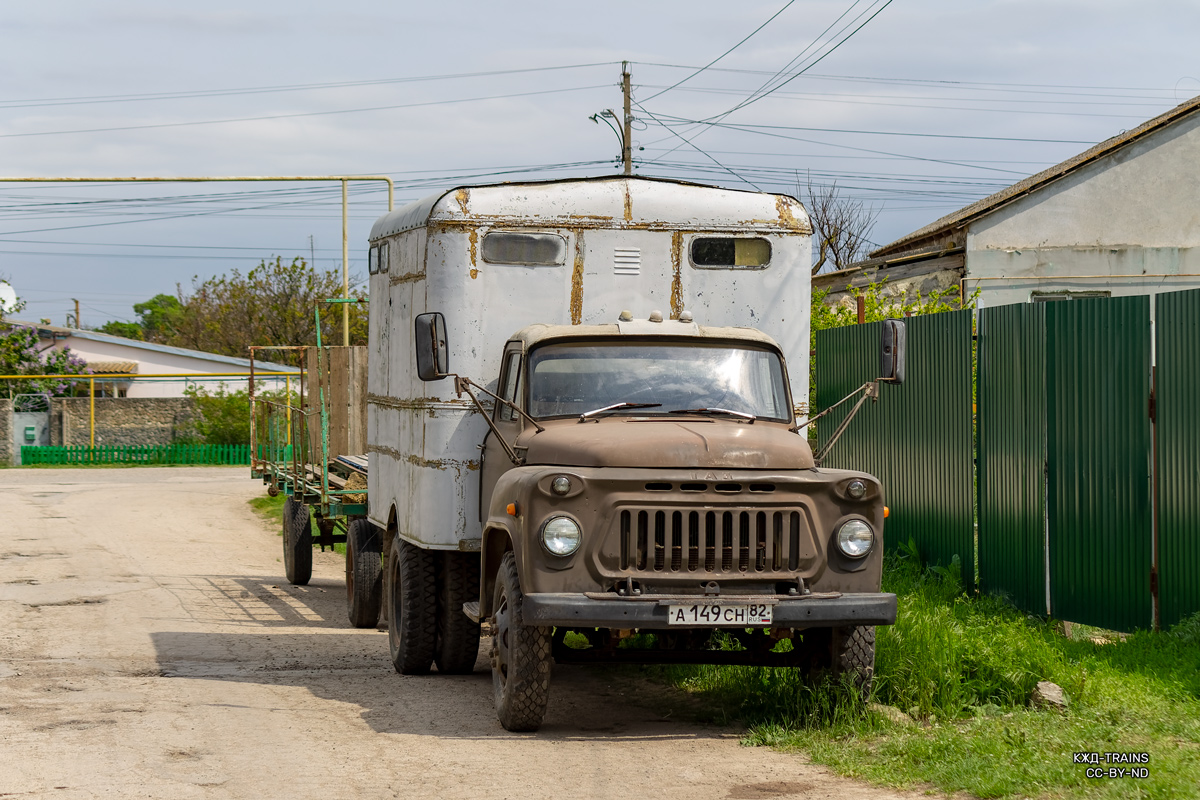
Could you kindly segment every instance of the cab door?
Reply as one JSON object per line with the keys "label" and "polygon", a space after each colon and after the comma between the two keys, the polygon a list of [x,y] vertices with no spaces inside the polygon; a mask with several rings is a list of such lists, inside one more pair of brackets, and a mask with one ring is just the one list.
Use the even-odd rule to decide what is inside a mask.
{"label": "cab door", "polygon": [[[496,433],[489,430],[482,447],[480,477],[480,505],[479,512],[481,524],[486,520],[491,503],[492,492],[500,476],[515,466],[509,458],[504,448],[496,439]],[[505,346],[497,389],[497,394],[504,399],[521,404],[522,351],[520,342],[510,342]],[[497,430],[510,447],[514,445],[522,427],[522,418],[508,405],[496,401],[492,414],[492,418]]]}

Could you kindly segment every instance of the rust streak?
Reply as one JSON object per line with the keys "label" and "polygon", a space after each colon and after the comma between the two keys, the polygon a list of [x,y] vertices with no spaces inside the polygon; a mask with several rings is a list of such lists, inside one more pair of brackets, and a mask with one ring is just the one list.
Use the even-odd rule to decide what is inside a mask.
{"label": "rust streak", "polygon": [[673,271],[670,296],[671,310],[670,319],[678,320],[683,309],[683,296],[681,263],[682,265],[683,235],[682,231],[675,231],[672,235],[671,258]]}
{"label": "rust streak", "polygon": [[406,283],[410,283],[424,280],[427,275],[423,272],[416,272],[392,276],[389,279],[389,284],[393,286]]}
{"label": "rust streak", "polygon": [[808,225],[803,223],[794,216],[792,208],[793,201],[788,197],[781,195],[777,195],[775,199],[778,213],[779,222],[783,227],[793,230],[807,233],[811,232]]}
{"label": "rust streak", "polygon": [[632,199],[629,181],[624,181],[623,184],[624,208],[624,220],[628,222],[632,221]]}
{"label": "rust streak", "polygon": [[570,312],[572,325],[578,325],[582,323],[583,300],[584,256],[584,240],[583,229],[575,230],[575,249],[574,264],[571,282]]}
{"label": "rust streak", "polygon": [[471,267],[470,272],[471,279],[476,279],[478,275],[477,262],[478,231],[473,228],[469,230],[469,250]]}
{"label": "rust streak", "polygon": [[464,215],[469,215],[468,205],[470,197],[470,189],[462,188],[455,192],[455,199]]}

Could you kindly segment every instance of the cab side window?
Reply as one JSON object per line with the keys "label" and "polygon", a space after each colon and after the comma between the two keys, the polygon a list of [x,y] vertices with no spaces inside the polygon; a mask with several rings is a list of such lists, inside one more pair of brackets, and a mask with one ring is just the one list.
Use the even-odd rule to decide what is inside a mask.
{"label": "cab side window", "polygon": [[[500,396],[506,400],[519,402],[518,397],[519,385],[521,352],[514,350],[505,354],[505,359]],[[515,421],[518,415],[512,407],[504,404],[497,404],[501,406],[498,411],[497,419],[501,421]]]}

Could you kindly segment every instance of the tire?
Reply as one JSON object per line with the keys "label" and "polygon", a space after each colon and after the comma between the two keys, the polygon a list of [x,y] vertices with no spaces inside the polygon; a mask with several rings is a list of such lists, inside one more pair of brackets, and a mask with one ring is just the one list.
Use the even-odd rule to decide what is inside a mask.
{"label": "tire", "polygon": [[307,585],[311,579],[312,569],[312,545],[311,518],[307,507],[290,496],[285,501],[283,511],[283,539],[285,574],[287,580],[294,585]]}
{"label": "tire", "polygon": [[495,706],[499,720],[505,729],[515,732],[536,731],[542,723],[547,706],[551,671],[551,628],[524,625],[522,612],[523,598],[517,573],[514,554],[510,551],[505,554],[498,571],[494,594],[492,668]]}
{"label": "tire", "polygon": [[853,626],[832,629],[831,648],[833,674],[836,679],[846,675],[864,699],[870,695],[873,685],[875,658],[875,626]]}
{"label": "tire", "polygon": [[399,673],[409,675],[424,674],[429,671],[434,658],[436,639],[436,560],[432,551],[423,549],[397,538],[393,542],[389,555],[389,577],[390,591],[388,615],[389,650],[394,667]]}
{"label": "tire", "polygon": [[437,632],[435,660],[439,673],[450,674],[471,674],[477,660],[480,635],[480,624],[471,620],[463,611],[463,603],[479,600],[480,557],[476,554],[450,551],[439,552]]}
{"label": "tire", "polygon": [[357,628],[374,628],[380,616],[383,577],[381,532],[365,518],[357,518],[347,525],[346,564],[347,609],[350,624]]}

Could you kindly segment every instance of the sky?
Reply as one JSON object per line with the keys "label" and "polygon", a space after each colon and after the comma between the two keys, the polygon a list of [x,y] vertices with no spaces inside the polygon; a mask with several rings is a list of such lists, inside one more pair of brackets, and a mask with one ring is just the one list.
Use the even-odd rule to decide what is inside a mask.
{"label": "sky", "polygon": [[[43,0],[0,7],[0,177],[59,177],[386,174],[396,181],[396,206],[458,185],[616,173],[620,146],[612,130],[588,117],[620,106],[621,61],[631,62],[636,173],[792,194],[830,183],[879,214],[870,239],[880,246],[1200,94],[1194,34],[1200,27],[1200,1],[782,0],[730,2],[460,2],[444,5],[374,0],[149,2]],[[83,326],[137,318],[131,306],[160,293],[188,292],[195,280],[251,268],[265,258],[311,258],[320,269],[341,268],[340,186],[336,183],[44,184],[0,182],[0,274],[29,305],[20,317],[64,324],[78,299]],[[381,184],[351,183],[350,188],[350,271],[364,279],[367,233],[387,204]]]}

